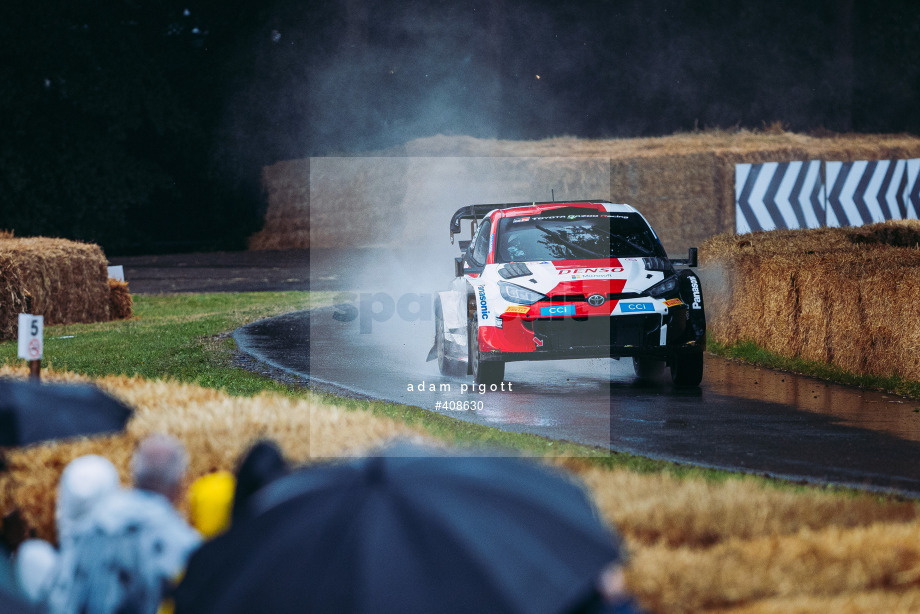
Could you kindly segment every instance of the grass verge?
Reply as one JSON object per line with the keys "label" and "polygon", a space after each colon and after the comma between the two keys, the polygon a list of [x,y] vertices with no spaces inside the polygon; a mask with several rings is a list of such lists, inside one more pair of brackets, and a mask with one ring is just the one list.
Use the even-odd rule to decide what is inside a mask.
{"label": "grass verge", "polygon": [[[270,293],[139,295],[134,296],[134,317],[127,320],[100,323],[51,326],[45,328],[43,367],[52,366],[59,371],[71,371],[95,377],[110,375],[139,376],[150,379],[166,378],[223,390],[234,395],[252,395],[264,390],[287,390],[271,380],[232,366],[230,359],[231,338],[216,342],[215,336],[255,320],[310,307],[312,298],[306,292],[270,292]],[[0,361],[5,364],[16,364],[16,347],[15,342],[0,343]]]}

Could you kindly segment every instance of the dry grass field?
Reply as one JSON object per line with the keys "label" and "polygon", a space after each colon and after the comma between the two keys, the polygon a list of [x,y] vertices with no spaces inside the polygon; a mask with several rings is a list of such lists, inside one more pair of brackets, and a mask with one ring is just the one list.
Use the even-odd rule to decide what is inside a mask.
{"label": "dry grass field", "polygon": [[[592,494],[601,514],[623,537],[628,547],[627,583],[650,612],[907,612],[920,610],[920,504],[871,496],[833,493],[815,489],[776,488],[761,481],[740,477],[719,482],[599,468],[582,458],[546,458],[533,461],[557,465],[579,477]],[[349,411],[311,399],[299,400],[268,394],[248,398],[190,385],[123,377],[105,377],[95,382],[136,409],[124,433],[6,451],[7,471],[0,476],[0,514],[17,510],[32,534],[53,539],[54,487],[65,464],[80,454],[95,453],[109,457],[127,480],[129,457],[138,439],[152,432],[168,432],[183,441],[192,455],[189,480],[215,469],[233,469],[241,453],[259,436],[275,439],[293,463],[306,464],[344,455],[358,454],[397,438],[411,438],[439,446],[428,435],[366,412]],[[25,369],[3,367],[0,376],[25,377]],[[57,380],[82,380],[73,374],[50,372],[44,376]]]}

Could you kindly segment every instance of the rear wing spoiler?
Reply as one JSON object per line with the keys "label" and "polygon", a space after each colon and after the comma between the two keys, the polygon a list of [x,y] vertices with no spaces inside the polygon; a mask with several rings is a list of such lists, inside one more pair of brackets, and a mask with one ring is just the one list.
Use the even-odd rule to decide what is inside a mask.
{"label": "rear wing spoiler", "polygon": [[[475,204],[462,207],[455,212],[452,217],[450,223],[450,228],[451,244],[454,240],[454,235],[461,233],[461,220],[472,220],[474,224],[488,213],[496,209],[502,209],[525,206],[529,206],[549,204],[557,204],[557,201],[545,201],[543,202],[527,202],[492,204]],[[606,203],[610,201],[594,199],[596,200],[566,201],[562,201],[558,204],[567,203]]]}

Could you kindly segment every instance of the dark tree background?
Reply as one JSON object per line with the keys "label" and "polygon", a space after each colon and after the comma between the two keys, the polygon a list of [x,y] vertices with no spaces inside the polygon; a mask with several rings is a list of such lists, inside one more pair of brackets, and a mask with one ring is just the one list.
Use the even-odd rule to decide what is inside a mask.
{"label": "dark tree background", "polygon": [[719,1],[631,0],[558,3],[554,0],[468,0],[464,2],[385,0],[222,0],[37,0],[0,6],[0,226],[21,236],[39,234],[100,242],[108,254],[242,248],[265,212],[258,179],[263,165],[300,156],[362,154],[438,133],[513,139],[535,139],[564,135],[601,138],[659,135],[705,128],[759,128],[778,121],[797,132],[920,132],[920,13],[909,0]]}

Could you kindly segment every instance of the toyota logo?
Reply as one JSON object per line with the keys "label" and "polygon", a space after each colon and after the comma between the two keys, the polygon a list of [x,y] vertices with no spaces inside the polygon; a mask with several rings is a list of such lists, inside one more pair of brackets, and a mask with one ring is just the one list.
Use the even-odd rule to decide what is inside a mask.
{"label": "toyota logo", "polygon": [[603,305],[606,301],[606,297],[600,294],[593,294],[588,296],[586,300],[589,305],[596,307]]}

